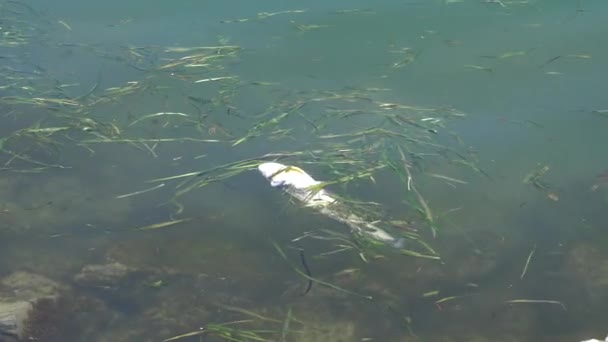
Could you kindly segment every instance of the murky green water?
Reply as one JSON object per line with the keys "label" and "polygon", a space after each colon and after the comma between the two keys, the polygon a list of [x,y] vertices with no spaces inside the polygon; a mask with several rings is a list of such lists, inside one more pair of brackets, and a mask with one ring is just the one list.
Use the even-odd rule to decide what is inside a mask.
{"label": "murky green water", "polygon": [[[32,301],[36,314],[26,322],[22,337],[45,341],[160,341],[191,332],[201,332],[182,341],[222,341],[221,332],[238,341],[575,341],[606,336],[604,300],[608,300],[608,254],[606,250],[608,213],[608,101],[606,97],[608,6],[604,1],[384,1],[282,2],[276,1],[84,2],[60,1],[0,1],[0,73],[0,302]],[[330,186],[332,191],[358,201],[376,203],[374,221],[399,221],[405,232],[416,232],[437,254],[439,260],[402,255],[389,246],[360,250],[346,227],[292,201],[261,177],[254,167],[198,173],[240,160],[271,160],[266,153],[297,153],[282,162],[302,167],[320,180],[352,180]],[[339,233],[342,240],[296,239],[307,232],[323,235]],[[40,301],[44,281],[53,282],[50,301]],[[399,151],[404,151],[412,178],[409,189]],[[306,293],[307,284],[304,262],[315,281]],[[414,239],[405,248],[421,250]],[[271,242],[286,252],[284,260]]]}

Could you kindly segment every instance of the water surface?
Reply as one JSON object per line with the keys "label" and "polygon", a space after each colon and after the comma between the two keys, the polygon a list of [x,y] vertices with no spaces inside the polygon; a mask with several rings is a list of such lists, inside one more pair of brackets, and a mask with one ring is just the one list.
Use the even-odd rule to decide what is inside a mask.
{"label": "water surface", "polygon": [[[605,90],[608,25],[605,20],[608,5],[601,1],[385,1],[281,2],[275,1],[83,2],[63,1],[0,1],[3,30],[22,34],[18,45],[6,34],[0,49],[3,78],[0,132],[2,139],[0,191],[0,277],[21,271],[42,275],[62,284],[65,299],[48,310],[53,318],[33,320],[30,334],[39,340],[158,341],[213,325],[252,319],[229,327],[272,331],[259,334],[272,341],[494,341],[571,341],[604,336],[603,303],[608,294],[605,223],[608,219],[608,181],[605,176],[608,117]],[[329,230],[350,236],[346,228],[288,200],[252,169],[193,190],[170,203],[182,180],[153,181],[272,153],[306,151],[286,161],[309,170],[317,179],[331,180],[358,169],[314,159],[339,148],[372,149],[367,162],[386,152],[398,164],[398,147],[419,158],[412,178],[437,219],[437,237],[433,238],[425,218],[405,201],[415,197],[389,167],[331,189],[355,200],[381,203],[384,219],[408,221],[440,255],[441,261],[405,256],[380,248],[381,257],[364,260],[354,250],[321,256],[335,248],[331,242],[316,240],[291,241],[308,231]],[[419,136],[461,151],[467,163],[455,163],[460,158],[406,141],[397,146],[372,136],[331,140],[322,136],[353,133],[383,124],[382,104],[396,104],[419,125],[424,117],[443,117],[436,133],[416,131]],[[165,66],[197,52],[193,47],[230,45],[239,49],[204,66],[176,69]],[[374,299],[368,300],[317,283],[303,296],[307,284],[270,243],[282,246],[294,267],[303,268],[297,248],[302,248],[313,277]],[[117,262],[130,271],[109,280],[78,281],[84,267]],[[17,104],[15,99],[49,98],[78,101],[78,107],[67,103]],[[296,112],[274,126],[255,126],[288,110]],[[190,220],[163,228],[139,231],[135,228],[182,219]],[[364,113],[336,119],[337,111],[358,109]],[[30,131],[50,127],[66,127],[56,133]],[[188,118],[167,115],[145,116],[164,112],[188,114]],[[130,86],[134,92],[125,95],[111,90]],[[140,195],[116,197],[164,184]],[[234,142],[252,132],[252,138],[233,147]],[[523,180],[537,172],[536,185]],[[446,175],[459,183],[429,175]],[[510,300],[541,301],[514,304]],[[415,128],[403,125],[404,134]],[[170,48],[190,48],[170,53]]]}

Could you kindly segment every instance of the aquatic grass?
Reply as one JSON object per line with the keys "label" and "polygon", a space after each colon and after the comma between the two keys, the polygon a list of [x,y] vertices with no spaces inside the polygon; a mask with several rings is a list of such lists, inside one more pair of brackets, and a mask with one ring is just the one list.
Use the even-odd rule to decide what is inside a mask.
{"label": "aquatic grass", "polygon": [[[28,133],[45,135],[62,134],[77,145],[93,152],[95,144],[127,145],[147,152],[156,158],[158,144],[217,144],[226,149],[241,148],[255,139],[269,142],[290,140],[301,141],[314,141],[312,148],[285,152],[273,152],[257,157],[243,159],[210,168],[162,177],[147,182],[168,184],[175,181],[175,195],[166,202],[176,205],[178,215],[184,210],[178,199],[184,195],[213,183],[224,181],[255,169],[262,162],[289,158],[294,164],[311,164],[328,171],[331,177],[320,183],[317,190],[331,186],[340,186],[345,189],[350,184],[368,180],[374,183],[377,172],[384,169],[403,170],[406,175],[397,172],[400,178],[407,179],[407,190],[413,192],[426,221],[436,235],[436,224],[432,210],[418,188],[412,184],[413,173],[403,150],[414,156],[436,150],[438,156],[446,153],[454,155],[463,162],[467,162],[467,156],[453,147],[434,142],[433,137],[445,128],[447,119],[465,116],[455,109],[423,107],[393,102],[376,101],[375,94],[386,89],[362,88],[339,90],[314,90],[292,93],[270,105],[260,114],[243,117],[252,123],[241,135],[237,126],[227,131],[235,131],[236,138],[228,140],[198,137],[204,124],[194,114],[178,111],[164,111],[135,115],[129,120],[111,118],[105,120],[93,119],[89,113],[121,102],[123,98],[148,96],[159,91],[158,81],[170,72],[179,79],[193,84],[217,81],[228,81],[219,88],[220,100],[210,105],[233,111],[237,108],[232,102],[237,92],[247,92],[248,88],[265,82],[242,82],[231,77],[217,76],[199,77],[213,70],[221,70],[226,59],[236,57],[242,49],[235,45],[192,47],[146,48],[128,47],[129,54],[143,58],[149,55],[163,56],[161,64],[147,69],[148,76],[100,91],[98,81],[83,95],[73,98],[25,97],[13,96],[0,99],[6,105],[39,107],[60,106],[69,110],[53,115],[62,125],[51,127],[31,127]],[[159,120],[163,122],[160,131],[171,123],[173,118],[192,125],[196,129],[191,136],[142,136],[142,131]],[[420,246],[430,254],[404,249],[403,254],[434,258],[435,251],[419,236],[404,231],[404,236],[421,242]],[[365,216],[379,220],[379,209],[357,204],[343,195],[340,200],[352,206],[351,210],[366,212]],[[366,118],[379,119],[377,125],[361,129],[356,126]],[[293,136],[294,129],[301,121],[313,129]],[[351,129],[344,130],[341,123],[351,119],[355,113],[358,117]],[[31,160],[19,153],[15,158]],[[396,147],[398,154],[385,152]],[[43,167],[53,164],[39,162]],[[231,123],[219,121],[225,127]],[[347,107],[360,106],[354,111]],[[321,114],[311,114],[319,109]],[[3,139],[4,146],[10,139]],[[405,168],[397,167],[400,162]]]}
{"label": "aquatic grass", "polygon": [[[2,14],[1,59],[12,67],[0,69],[6,84],[0,85],[3,116],[16,125],[4,127],[0,142],[0,169],[20,173],[66,173],[74,161],[68,152],[74,146],[90,152],[90,163],[111,164],[119,168],[123,165],[122,152],[132,149],[150,159],[150,167],[158,169],[154,177],[140,169],[136,175],[140,183],[114,197],[118,204],[124,197],[137,204],[141,195],[162,188],[152,194],[174,209],[171,219],[139,227],[140,234],[153,234],[152,230],[173,228],[194,219],[182,216],[193,204],[182,200],[185,195],[205,196],[205,187],[254,173],[259,164],[268,161],[279,161],[308,168],[323,182],[312,190],[338,190],[337,197],[346,209],[406,240],[403,248],[391,248],[361,234],[341,232],[337,226],[312,231],[292,240],[310,239],[326,248],[313,256],[317,260],[327,260],[339,253],[353,253],[373,268],[373,258],[406,256],[398,260],[404,264],[412,261],[409,257],[441,261],[441,251],[436,248],[432,239],[442,233],[442,226],[450,222],[423,181],[446,182],[455,186],[466,186],[469,178],[459,178],[431,169],[443,162],[469,171],[475,176],[490,177],[459,137],[448,130],[452,121],[465,117],[465,113],[453,108],[413,103],[398,92],[379,85],[323,89],[291,89],[273,80],[248,79],[234,63],[248,58],[256,47],[248,51],[222,37],[216,42],[197,42],[190,46],[108,46],[100,44],[50,40],[43,45],[60,52],[85,53],[128,68],[132,80],[113,83],[104,80],[67,82],[40,66],[31,64],[19,50],[29,44],[43,41],[50,27],[65,34],[79,28],[67,19],[47,19],[23,2],[5,1],[0,3]],[[250,310],[223,306],[224,310],[248,318],[228,323],[206,324],[200,330],[173,337],[166,341],[211,334],[229,341],[289,340],[290,327],[298,322],[291,308],[279,319]],[[326,27],[298,19],[306,10],[262,12],[221,22],[248,25],[284,18],[292,28],[286,37]],[[489,62],[462,62],[458,67],[499,77],[499,66],[530,58],[532,50],[521,47],[509,51],[507,46],[483,57]],[[388,53],[387,73],[416,70],[425,57],[419,46],[406,47],[398,46]],[[298,266],[275,244],[276,251],[305,281],[344,293],[343,289],[312,275],[311,270]],[[374,190],[386,185],[401,190],[397,203],[373,202],[367,196]],[[539,167],[523,182],[556,198],[544,178],[546,171]],[[568,60],[587,60],[588,54],[565,54],[541,59],[539,70]],[[513,7],[535,5],[527,2],[495,1],[484,4],[506,11]],[[554,300],[516,299],[505,303],[516,304],[563,304]],[[534,261],[535,246],[528,255],[520,275],[523,280]],[[332,13],[342,15],[374,13],[369,10],[339,10]],[[590,113],[605,118],[607,110],[600,107]],[[437,304],[460,298],[455,296],[438,299]],[[109,159],[97,150],[113,153]],[[270,325],[268,329],[258,327],[259,322]],[[532,121],[516,123],[538,125]],[[429,290],[427,296],[440,295]]]}
{"label": "aquatic grass", "polygon": [[351,291],[325,281],[317,279],[302,271],[290,262],[289,259],[283,250],[276,242],[272,241],[272,245],[281,257],[283,259],[289,263],[292,270],[302,277],[308,280],[323,286],[328,287],[342,293],[369,300],[373,300],[372,296],[360,294],[356,292]]}
{"label": "aquatic grass", "polygon": [[209,323],[196,330],[171,337],[163,340],[163,342],[175,341],[197,336],[213,336],[226,341],[244,342],[253,341],[268,342],[285,341],[290,334],[298,333],[301,331],[290,328],[292,324],[303,326],[307,324],[295,316],[291,307],[287,309],[286,315],[284,319],[277,319],[263,315],[251,310],[224,304],[216,303],[215,305],[220,309],[239,315],[244,316],[245,318],[223,323]]}

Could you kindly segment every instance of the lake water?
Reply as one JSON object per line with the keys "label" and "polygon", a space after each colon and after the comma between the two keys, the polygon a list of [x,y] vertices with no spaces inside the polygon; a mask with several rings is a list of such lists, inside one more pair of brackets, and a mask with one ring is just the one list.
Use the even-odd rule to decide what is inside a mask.
{"label": "lake water", "polygon": [[[608,2],[597,0],[454,1],[162,1],[1,1],[0,6],[0,225],[0,303],[24,300],[34,303],[35,312],[21,331],[22,338],[40,341],[163,341],[174,337],[186,341],[576,341],[606,336],[605,303],[608,298],[608,99],[605,92],[608,73]],[[258,163],[274,160],[302,168],[347,200],[352,211],[408,237],[402,251],[387,245],[373,246],[341,224],[273,189],[256,170]],[[46,290],[52,292],[52,301],[40,300]]]}

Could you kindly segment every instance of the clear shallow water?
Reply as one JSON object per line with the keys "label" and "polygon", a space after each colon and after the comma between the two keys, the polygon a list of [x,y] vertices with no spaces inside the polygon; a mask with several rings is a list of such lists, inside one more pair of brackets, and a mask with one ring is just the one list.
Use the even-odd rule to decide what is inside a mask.
{"label": "clear shallow water", "polygon": [[[380,341],[537,341],[572,341],[605,335],[602,302],[606,299],[608,263],[604,246],[608,189],[600,174],[608,167],[605,154],[607,144],[604,88],[606,69],[606,4],[600,1],[567,1],[490,4],[468,1],[457,3],[429,2],[332,3],[262,2],[184,2],[180,4],[101,2],[85,5],[71,1],[29,3],[2,2],[3,20],[19,28],[34,27],[24,45],[2,48],[4,75],[35,75],[26,88],[2,87],[1,96],[46,97],[59,95],[52,86],[68,84],[60,98],[77,98],[99,82],[92,95],[104,96],[102,90],[134,81],[153,86],[130,97],[91,106],[85,115],[116,126],[124,137],[194,137],[208,139],[235,139],[245,134],[271,104],[292,102],[320,90],[338,92],[350,89],[389,88],[365,94],[375,102],[401,103],[414,107],[454,108],[468,116],[451,122],[437,137],[440,143],[455,144],[445,132],[457,133],[486,175],[431,157],[424,161],[425,170],[413,176],[436,216],[445,213],[437,238],[429,240],[442,258],[441,262],[390,254],[365,263],[353,252],[314,257],[333,248],[318,239],[301,243],[314,277],[375,298],[371,301],[315,284],[309,293],[301,295],[306,284],[273,249],[270,238],[284,247],[308,230],[325,229],[345,233],[344,227],[288,202],[253,170],[191,192],[181,199],[182,214],[166,203],[175,191],[176,181],[149,193],[120,199],[115,197],[156,185],[148,180],[200,170],[270,152],[327,149],[326,140],[310,135],[307,122],[290,117],[279,126],[291,130],[288,137],[273,140],[261,135],[237,147],[195,142],[158,143],[153,153],[138,143],[77,144],[91,137],[72,131],[58,139],[62,144],[4,143],[12,151],[25,151],[33,158],[65,167],[30,171],[41,165],[14,162],[5,150],[1,183],[0,276],[22,271],[43,275],[63,285],[66,298],[51,316],[67,318],[34,321],[41,327],[31,333],[42,340],[158,341],[204,327],[253,317],[221,306],[242,307],[279,321],[257,320],[252,327],[279,331],[266,337],[280,342],[288,310],[304,324],[293,321],[286,341],[358,341],[365,337]],[[390,217],[409,221],[421,231],[427,231],[418,214],[405,204],[406,188],[387,170],[375,172],[376,185],[364,179],[331,189],[359,200],[381,202]],[[220,45],[237,44],[243,50],[200,78],[179,79],[180,74],[147,70],[185,55],[168,56],[157,51],[171,47]],[[65,108],[18,106],[3,101],[0,131],[4,137],[37,123],[46,128],[66,123],[58,118]],[[275,82],[279,85],[234,88],[234,116],[212,101],[223,89],[214,82],[192,83],[195,79],[236,75],[245,82]],[[206,126],[197,130],[192,122],[158,119],[134,128],[128,125],[150,112],[196,112],[198,104]],[[124,264],[130,271],[110,281],[79,281],[83,267],[110,262]],[[332,123],[318,135],[365,129],[378,123],[375,118],[353,116]],[[337,103],[305,106],[302,112],[312,119],[328,108],[372,110],[372,105]],[[539,166],[551,166],[542,179],[550,188],[543,191],[521,181]],[[193,219],[182,224],[150,231],[132,231],[136,228],[180,218]],[[332,179],[332,170],[323,165],[300,164],[320,179]],[[262,20],[223,22],[256,17],[257,13],[302,10],[307,12],[279,14]],[[513,299],[554,300],[566,306],[546,303],[504,304]],[[450,184],[427,173],[447,175],[467,182]],[[395,68],[406,56],[404,48],[416,55],[411,63]],[[298,252],[287,248],[289,258],[300,268]],[[300,30],[294,25],[320,25],[317,29]],[[335,11],[360,7],[361,12],[339,13]],[[303,157],[290,160],[297,164],[311,161]],[[141,47],[137,55],[129,54],[129,47]],[[533,249],[525,276],[520,276]]]}

